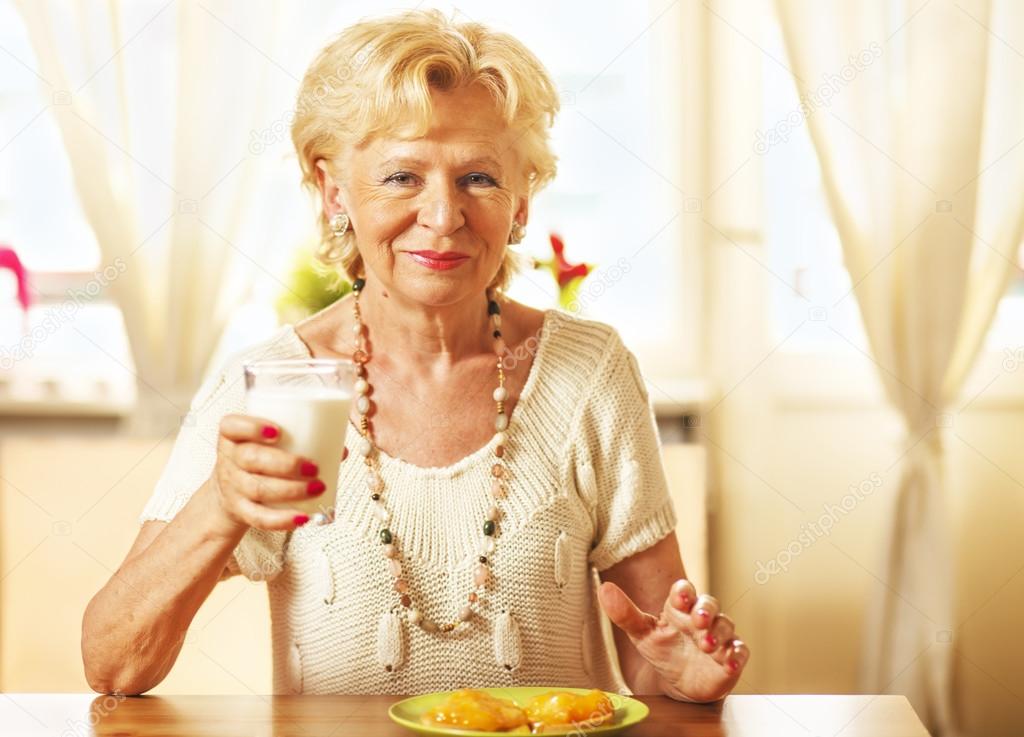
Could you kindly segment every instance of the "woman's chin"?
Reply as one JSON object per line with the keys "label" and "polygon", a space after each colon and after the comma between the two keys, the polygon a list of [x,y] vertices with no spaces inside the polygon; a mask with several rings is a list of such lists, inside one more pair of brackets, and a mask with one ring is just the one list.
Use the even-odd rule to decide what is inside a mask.
{"label": "woman's chin", "polygon": [[469,297],[480,294],[486,289],[486,282],[461,278],[451,275],[432,275],[428,276],[418,276],[396,281],[395,286],[408,300],[427,306],[442,307],[458,303]]}
{"label": "woman's chin", "polygon": [[440,307],[454,304],[484,292],[489,281],[473,272],[459,268],[442,271],[432,271],[419,267],[396,272],[393,287],[409,300],[426,305]]}

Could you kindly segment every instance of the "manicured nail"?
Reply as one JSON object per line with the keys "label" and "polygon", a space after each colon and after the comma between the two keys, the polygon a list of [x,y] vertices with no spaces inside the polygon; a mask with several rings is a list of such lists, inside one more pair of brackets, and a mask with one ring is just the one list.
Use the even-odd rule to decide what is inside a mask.
{"label": "manicured nail", "polygon": [[294,524],[297,526],[301,526],[305,524],[309,521],[309,516],[302,514],[296,515],[293,519]]}
{"label": "manicured nail", "polygon": [[705,643],[714,649],[717,645],[717,638],[710,634],[705,637]]}
{"label": "manicured nail", "polygon": [[700,616],[709,617],[709,613],[707,610],[703,609],[699,609],[695,612],[696,616]]}
{"label": "manicured nail", "polygon": [[348,457],[349,452],[347,447],[344,447],[343,450],[341,458],[342,462],[343,461]]}
{"label": "manicured nail", "polygon": [[310,496],[315,496],[324,492],[326,488],[325,484],[321,480],[317,479],[308,483],[307,490],[307,494]]}
{"label": "manicured nail", "polygon": [[739,669],[739,663],[733,660],[729,660],[727,664],[729,671],[734,675]]}
{"label": "manicured nail", "polygon": [[300,474],[307,477],[316,476],[318,473],[318,465],[310,461],[302,461],[300,468]]}
{"label": "manicured nail", "polygon": [[271,439],[276,438],[279,434],[278,429],[274,427],[269,425],[265,425],[262,429],[262,436],[267,439]]}

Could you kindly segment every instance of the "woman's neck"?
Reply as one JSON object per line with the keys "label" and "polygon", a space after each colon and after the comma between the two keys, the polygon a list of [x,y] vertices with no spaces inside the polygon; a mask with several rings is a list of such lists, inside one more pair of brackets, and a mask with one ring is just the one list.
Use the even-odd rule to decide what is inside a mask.
{"label": "woman's neck", "polygon": [[369,279],[358,297],[363,324],[368,327],[371,352],[378,357],[387,355],[388,361],[421,366],[425,373],[449,369],[462,360],[492,351],[486,296],[483,292],[460,302],[441,306],[429,306],[406,300]]}

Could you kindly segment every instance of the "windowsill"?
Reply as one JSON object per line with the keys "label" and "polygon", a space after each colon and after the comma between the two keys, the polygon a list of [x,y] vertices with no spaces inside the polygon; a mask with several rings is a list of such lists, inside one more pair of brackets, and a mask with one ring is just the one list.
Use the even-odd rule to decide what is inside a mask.
{"label": "windowsill", "polygon": [[[883,409],[890,406],[881,382],[880,370],[869,357],[855,352],[791,352],[779,351],[772,357],[775,408],[786,410],[872,410]],[[1006,354],[989,349],[980,355],[959,396],[952,403],[952,411],[1000,411],[1024,408],[1024,359],[1018,367],[1007,361]]]}

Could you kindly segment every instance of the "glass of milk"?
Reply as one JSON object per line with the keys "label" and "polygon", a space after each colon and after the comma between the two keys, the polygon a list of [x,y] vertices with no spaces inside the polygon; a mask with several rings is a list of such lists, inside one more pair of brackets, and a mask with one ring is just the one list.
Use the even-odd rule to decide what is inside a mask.
{"label": "glass of milk", "polygon": [[290,452],[315,462],[319,468],[318,476],[327,489],[317,497],[267,505],[279,508],[296,509],[308,514],[312,524],[324,524],[332,519],[337,492],[338,474],[345,442],[356,372],[354,362],[342,359],[295,359],[256,361],[245,365],[247,415],[272,421],[280,427],[282,433],[276,445]]}

